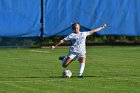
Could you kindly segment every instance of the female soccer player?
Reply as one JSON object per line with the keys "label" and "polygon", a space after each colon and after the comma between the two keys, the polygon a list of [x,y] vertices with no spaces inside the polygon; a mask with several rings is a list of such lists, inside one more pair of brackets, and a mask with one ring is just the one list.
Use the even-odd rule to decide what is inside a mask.
{"label": "female soccer player", "polygon": [[67,36],[63,39],[58,42],[55,46],[51,46],[52,49],[56,48],[57,46],[63,43],[65,42],[63,41],[70,41],[72,42],[72,46],[70,47],[69,52],[67,56],[59,57],[60,60],[62,60],[62,67],[66,68],[74,59],[78,58],[79,63],[80,61],[80,66],[79,70],[78,77],[83,77],[82,75],[84,71],[86,60],[86,44],[85,46],[86,38],[87,36],[99,31],[106,27],[106,24],[104,24],[100,27],[86,32],[80,32],[80,25],[79,23],[76,23],[72,24],[72,29],[74,32]]}

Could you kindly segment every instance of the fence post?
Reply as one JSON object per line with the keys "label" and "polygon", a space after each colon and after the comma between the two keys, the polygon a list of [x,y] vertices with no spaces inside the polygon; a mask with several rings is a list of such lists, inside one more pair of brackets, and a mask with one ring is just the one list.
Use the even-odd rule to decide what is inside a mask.
{"label": "fence post", "polygon": [[44,0],[39,1],[41,2],[41,17],[40,21],[41,25],[40,32],[40,40],[41,46],[44,39],[43,34],[44,36]]}

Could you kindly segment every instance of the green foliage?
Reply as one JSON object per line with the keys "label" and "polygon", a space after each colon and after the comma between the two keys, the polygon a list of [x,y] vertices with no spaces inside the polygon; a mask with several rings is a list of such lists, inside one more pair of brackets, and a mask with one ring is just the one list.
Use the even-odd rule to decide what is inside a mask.
{"label": "green foliage", "polygon": [[[87,42],[119,42],[117,41],[122,42],[135,42],[133,43],[138,42],[140,42],[140,36],[88,36],[87,38]],[[44,41],[48,43],[58,42],[60,39],[65,38],[60,36],[55,36],[53,37],[46,37]]]}
{"label": "green foliage", "polygon": [[28,47],[40,47],[41,46],[39,37],[0,37],[0,47],[25,47],[23,48]]}
{"label": "green foliage", "polygon": [[[37,47],[40,47],[46,45],[44,46],[49,45],[51,45],[49,44],[55,43],[64,38],[64,36],[55,36],[51,37],[43,37],[42,39],[39,37],[0,37],[0,47],[35,47],[33,48]],[[130,43],[140,43],[140,36],[131,37],[129,36],[98,36],[94,35],[96,36],[88,36],[86,41],[88,42],[86,43],[92,43],[97,42],[101,43],[116,42],[127,43],[125,42]]]}

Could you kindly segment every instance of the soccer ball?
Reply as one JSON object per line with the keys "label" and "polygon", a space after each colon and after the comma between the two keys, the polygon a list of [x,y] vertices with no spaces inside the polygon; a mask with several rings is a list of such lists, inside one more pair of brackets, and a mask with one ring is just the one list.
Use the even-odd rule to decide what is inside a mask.
{"label": "soccer ball", "polygon": [[62,77],[69,78],[72,76],[72,72],[69,70],[64,70],[62,74],[64,76]]}

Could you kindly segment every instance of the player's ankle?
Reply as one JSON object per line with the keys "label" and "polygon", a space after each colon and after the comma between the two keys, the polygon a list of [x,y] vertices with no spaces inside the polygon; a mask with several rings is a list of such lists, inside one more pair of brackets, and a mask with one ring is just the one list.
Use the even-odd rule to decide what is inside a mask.
{"label": "player's ankle", "polygon": [[59,60],[63,60],[67,58],[67,56],[61,56],[60,55]]}
{"label": "player's ankle", "polygon": [[82,76],[82,73],[79,73],[78,76]]}

